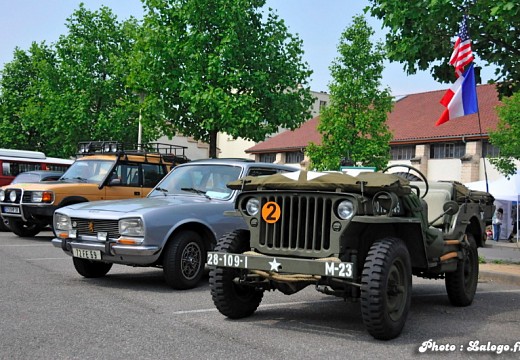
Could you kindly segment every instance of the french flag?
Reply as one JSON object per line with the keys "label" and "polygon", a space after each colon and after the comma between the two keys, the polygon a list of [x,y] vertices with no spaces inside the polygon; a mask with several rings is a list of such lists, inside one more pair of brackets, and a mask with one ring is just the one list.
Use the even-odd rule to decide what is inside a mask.
{"label": "french flag", "polygon": [[446,108],[434,126],[437,126],[455,118],[471,114],[478,112],[478,103],[476,89],[476,85],[474,73],[473,63],[471,63],[462,76],[460,76],[452,86],[446,92],[440,102]]}

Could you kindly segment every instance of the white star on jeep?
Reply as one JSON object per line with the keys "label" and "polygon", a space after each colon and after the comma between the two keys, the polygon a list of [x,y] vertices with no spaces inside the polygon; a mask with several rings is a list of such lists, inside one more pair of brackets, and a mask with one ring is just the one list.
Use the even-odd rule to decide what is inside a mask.
{"label": "white star on jeep", "polygon": [[269,270],[274,271],[278,271],[278,269],[281,264],[277,262],[276,258],[274,258],[273,261],[269,262],[270,266],[271,264],[271,269]]}

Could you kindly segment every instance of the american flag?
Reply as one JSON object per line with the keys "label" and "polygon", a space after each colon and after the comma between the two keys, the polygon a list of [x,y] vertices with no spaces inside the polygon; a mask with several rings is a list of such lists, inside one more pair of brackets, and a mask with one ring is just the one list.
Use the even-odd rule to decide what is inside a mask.
{"label": "american flag", "polygon": [[450,58],[449,63],[455,67],[455,73],[457,78],[462,75],[465,66],[472,62],[474,59],[471,48],[471,41],[468,34],[467,27],[467,15],[464,15],[460,27],[459,34],[455,43],[453,52]]}

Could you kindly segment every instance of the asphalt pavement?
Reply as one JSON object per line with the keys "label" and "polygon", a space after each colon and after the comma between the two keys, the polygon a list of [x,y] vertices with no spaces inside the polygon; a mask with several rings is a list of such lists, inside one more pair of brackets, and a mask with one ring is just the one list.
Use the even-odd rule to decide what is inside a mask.
{"label": "asphalt pavement", "polygon": [[479,258],[485,262],[480,264],[479,275],[480,280],[485,281],[494,281],[520,286],[520,242],[514,242],[512,243],[506,240],[501,240],[497,242],[491,240],[487,240],[485,246],[479,249]]}

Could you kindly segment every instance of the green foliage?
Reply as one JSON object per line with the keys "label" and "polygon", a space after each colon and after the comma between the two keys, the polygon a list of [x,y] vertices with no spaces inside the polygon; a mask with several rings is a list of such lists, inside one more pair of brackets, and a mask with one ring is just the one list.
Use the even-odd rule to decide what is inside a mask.
{"label": "green foliage", "polygon": [[380,90],[383,68],[384,52],[380,43],[373,45],[369,39],[374,33],[362,16],[355,16],[352,25],[343,32],[338,47],[339,57],[335,59],[329,68],[333,79],[330,85],[330,105],[324,109],[320,116],[319,131],[322,135],[322,145],[311,144],[307,147],[306,151],[311,160],[312,167],[321,170],[338,170],[342,159],[348,159],[358,166],[374,166],[379,169],[385,167],[388,162],[390,154],[389,141],[393,138],[386,125],[387,115],[392,109],[392,99],[388,89]]}
{"label": "green foliage", "polygon": [[[412,1],[390,0],[370,0],[371,6],[365,10],[383,21],[383,25],[389,29],[386,39],[386,46],[390,60],[403,63],[405,71],[410,74],[431,68],[432,75],[437,80],[451,83],[455,80],[453,67],[447,63],[453,49],[453,40],[459,30],[459,24],[465,11],[469,14],[468,29],[472,42],[472,50],[485,65],[497,66],[495,82],[500,82],[499,87],[500,94],[508,96],[520,89],[520,48],[517,43],[520,36],[520,7],[518,1],[504,0],[480,0],[476,1],[458,0],[422,0]],[[462,6],[469,2],[467,9]]]}
{"label": "green foliage", "polygon": [[162,133],[171,136],[177,132],[210,143],[210,157],[216,157],[216,132],[225,132],[230,135],[256,141],[263,141],[266,135],[278,131],[279,127],[294,129],[311,116],[309,111],[312,101],[308,86],[308,78],[311,72],[302,60],[302,41],[289,33],[283,21],[269,9],[265,18],[260,11],[266,0],[145,0],[145,13],[143,31],[137,45],[132,75],[133,87],[145,93],[144,116],[148,128],[159,128]]}
{"label": "green foliage", "polygon": [[47,155],[66,157],[74,154],[77,142],[87,140],[114,140],[136,143],[137,137],[139,98],[126,85],[129,68],[129,61],[139,24],[133,19],[119,23],[109,8],[103,7],[98,11],[88,11],[81,5],[67,21],[68,34],[64,35],[51,47],[33,44],[28,52],[16,49],[13,61],[5,65],[0,84],[0,137],[3,147],[18,148],[44,151]]}
{"label": "green foliage", "polygon": [[503,104],[497,108],[499,120],[496,130],[490,133],[490,142],[495,146],[500,147],[500,157],[489,160],[500,172],[508,177],[514,175],[516,172],[515,160],[520,160],[520,142],[517,141],[520,137],[520,91],[508,98],[503,98]]}

